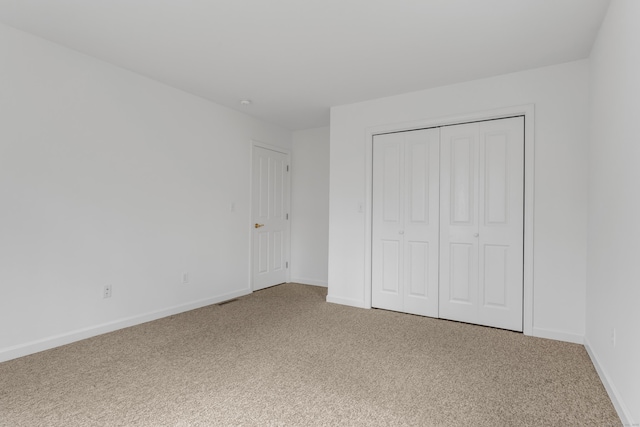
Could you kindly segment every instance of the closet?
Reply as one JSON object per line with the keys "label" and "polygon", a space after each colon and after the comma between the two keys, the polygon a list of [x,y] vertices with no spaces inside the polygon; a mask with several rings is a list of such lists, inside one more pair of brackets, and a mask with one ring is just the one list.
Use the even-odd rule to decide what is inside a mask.
{"label": "closet", "polygon": [[523,279],[524,127],[524,117],[509,118],[420,130],[374,135],[373,146],[372,250],[372,307],[514,330],[522,332]]}

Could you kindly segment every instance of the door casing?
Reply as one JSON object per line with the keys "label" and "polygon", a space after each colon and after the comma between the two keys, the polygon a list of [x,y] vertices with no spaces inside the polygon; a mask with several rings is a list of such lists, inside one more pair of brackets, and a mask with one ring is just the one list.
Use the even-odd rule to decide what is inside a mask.
{"label": "door casing", "polygon": [[365,308],[371,308],[372,270],[372,202],[373,180],[373,136],[377,134],[407,131],[441,126],[461,124],[472,122],[505,118],[516,116],[524,116],[525,123],[524,208],[524,251],[523,292],[523,334],[528,335],[533,335],[533,291],[534,237],[533,233],[534,215],[534,194],[535,112],[535,104],[524,105],[450,116],[440,118],[419,120],[413,122],[372,126],[365,129],[366,146],[365,183],[366,187],[364,204],[365,226],[364,304]]}

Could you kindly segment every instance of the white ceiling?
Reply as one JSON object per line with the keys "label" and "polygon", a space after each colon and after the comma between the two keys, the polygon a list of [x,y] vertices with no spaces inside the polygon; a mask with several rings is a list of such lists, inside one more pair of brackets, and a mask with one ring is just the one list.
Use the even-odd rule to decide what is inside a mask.
{"label": "white ceiling", "polygon": [[[272,123],[294,130],[329,125],[329,107],[580,59],[587,58],[610,0],[0,0],[0,22],[42,37]],[[238,101],[244,98],[253,99],[253,105],[244,108]]]}

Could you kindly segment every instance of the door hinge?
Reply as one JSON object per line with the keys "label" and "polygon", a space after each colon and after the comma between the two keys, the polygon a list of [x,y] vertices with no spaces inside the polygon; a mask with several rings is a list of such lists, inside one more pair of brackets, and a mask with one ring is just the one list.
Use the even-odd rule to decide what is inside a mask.
{"label": "door hinge", "polygon": [[289,165],[286,166],[286,171],[289,172]]}
{"label": "door hinge", "polygon": [[285,219],[288,220],[289,219],[289,215],[287,212],[286,217]]}
{"label": "door hinge", "polygon": [[285,265],[288,270],[289,264],[288,262],[287,262],[285,262]]}

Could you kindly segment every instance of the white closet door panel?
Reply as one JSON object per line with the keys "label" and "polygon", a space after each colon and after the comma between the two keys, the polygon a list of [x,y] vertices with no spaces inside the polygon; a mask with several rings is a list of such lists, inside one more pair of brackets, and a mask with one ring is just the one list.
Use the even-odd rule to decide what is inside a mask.
{"label": "white closet door panel", "polygon": [[441,159],[440,236],[440,257],[439,312],[441,318],[477,323],[478,287],[478,217],[477,213],[479,180],[477,174],[478,152],[478,123],[461,125],[441,128]]}
{"label": "white closet door panel", "polygon": [[405,198],[404,247],[405,258],[404,277],[404,311],[409,313],[434,317],[438,315],[439,205],[439,128],[419,131],[404,132],[405,156],[405,181],[406,185]]}
{"label": "white closet door panel", "polygon": [[447,127],[441,130],[441,227],[440,316],[448,319],[522,331],[523,263],[524,118],[506,119]]}
{"label": "white closet door panel", "polygon": [[404,269],[403,245],[404,209],[403,201],[404,187],[404,151],[403,136],[398,134],[374,136],[374,163],[373,168],[374,174],[373,185],[374,191],[373,200],[372,295],[372,306],[397,311],[403,311],[403,293],[402,284]]}
{"label": "white closet door panel", "polygon": [[374,136],[373,193],[373,221],[372,306],[410,313],[438,317],[438,249],[439,133],[438,129],[432,129]]}
{"label": "white closet door panel", "polygon": [[507,119],[484,122],[480,124],[480,169],[479,242],[480,246],[479,259],[480,272],[479,281],[480,302],[479,307],[479,323],[490,326],[522,331],[523,275],[523,228],[524,178],[524,118],[518,117]]}

